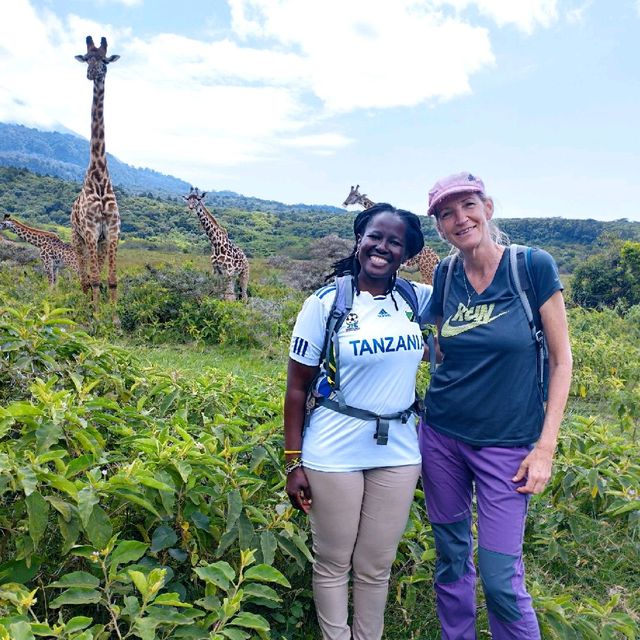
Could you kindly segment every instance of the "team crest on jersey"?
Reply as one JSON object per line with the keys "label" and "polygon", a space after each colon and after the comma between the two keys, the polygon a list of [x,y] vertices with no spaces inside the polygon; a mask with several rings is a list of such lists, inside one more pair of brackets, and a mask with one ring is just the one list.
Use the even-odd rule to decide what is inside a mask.
{"label": "team crest on jersey", "polygon": [[359,319],[357,313],[351,312],[346,316],[345,321],[346,331],[356,331],[360,329],[359,324]]}
{"label": "team crest on jersey", "polygon": [[409,321],[413,321],[414,319],[414,315],[413,311],[409,310],[408,309],[405,313]]}

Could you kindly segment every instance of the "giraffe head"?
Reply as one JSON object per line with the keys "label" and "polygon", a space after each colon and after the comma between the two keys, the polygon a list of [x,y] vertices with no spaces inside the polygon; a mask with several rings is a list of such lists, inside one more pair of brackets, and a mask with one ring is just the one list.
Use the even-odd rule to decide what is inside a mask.
{"label": "giraffe head", "polygon": [[189,194],[186,196],[181,196],[186,200],[188,207],[192,210],[196,209],[198,205],[204,203],[205,197],[208,192],[200,192],[198,188],[191,187]]}
{"label": "giraffe head", "polygon": [[103,80],[106,74],[107,66],[109,63],[114,62],[121,57],[118,55],[106,56],[107,46],[107,41],[105,37],[102,37],[100,47],[96,47],[91,36],[87,36],[86,40],[87,48],[87,54],[74,56],[76,60],[88,64],[87,73],[87,78],[92,81]]}
{"label": "giraffe head", "polygon": [[0,220],[0,230],[9,229],[13,228],[12,227],[11,222],[11,217],[9,213],[5,213],[1,222]]}
{"label": "giraffe head", "polygon": [[359,193],[359,185],[351,186],[349,194],[343,203],[344,208],[345,207],[352,204],[358,204],[362,201],[363,195]]}

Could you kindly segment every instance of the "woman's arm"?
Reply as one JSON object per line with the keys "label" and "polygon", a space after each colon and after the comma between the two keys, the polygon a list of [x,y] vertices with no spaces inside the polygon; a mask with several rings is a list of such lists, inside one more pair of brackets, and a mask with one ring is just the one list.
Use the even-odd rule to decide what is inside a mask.
{"label": "woman's arm", "polygon": [[552,461],[556,446],[558,434],[567,401],[571,381],[572,367],[572,359],[564,300],[561,291],[557,291],[539,308],[549,355],[549,381],[548,398],[541,435],[531,453],[524,459],[512,481],[517,482],[527,477],[526,485],[516,490],[522,493],[542,493],[551,475]]}
{"label": "woman's arm", "polygon": [[[288,371],[284,405],[284,445],[285,451],[300,451],[302,447],[302,433],[305,416],[305,408],[308,389],[320,368],[301,364],[290,358],[288,366]],[[286,482],[286,490],[293,506],[307,513],[311,506],[311,491],[303,467],[298,467],[288,474]],[[286,454],[287,461],[300,456],[300,454]]]}

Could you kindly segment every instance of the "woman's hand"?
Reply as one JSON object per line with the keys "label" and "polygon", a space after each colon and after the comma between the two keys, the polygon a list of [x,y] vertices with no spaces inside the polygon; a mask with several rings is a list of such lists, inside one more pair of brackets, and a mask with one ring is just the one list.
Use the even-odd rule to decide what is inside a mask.
{"label": "woman's hand", "polygon": [[523,460],[516,474],[512,479],[513,482],[519,482],[526,477],[526,484],[516,489],[517,492],[525,494],[539,494],[544,490],[551,476],[553,455],[553,451],[540,448],[537,445]]}
{"label": "woman's hand", "polygon": [[292,471],[287,475],[286,490],[292,505],[306,514],[310,510],[312,502],[311,491],[306,475],[302,467],[298,467]]}

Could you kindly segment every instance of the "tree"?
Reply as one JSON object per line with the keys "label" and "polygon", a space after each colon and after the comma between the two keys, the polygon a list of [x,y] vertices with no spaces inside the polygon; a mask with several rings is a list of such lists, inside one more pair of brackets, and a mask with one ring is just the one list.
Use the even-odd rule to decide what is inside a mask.
{"label": "tree", "polygon": [[603,251],[590,257],[582,264],[576,268],[572,282],[572,298],[574,302],[584,307],[595,308],[622,306],[627,308],[633,305],[640,304],[640,243],[631,241],[623,242],[616,239],[608,239]]}

